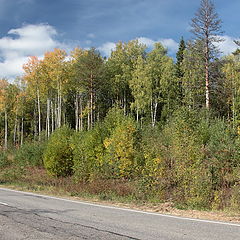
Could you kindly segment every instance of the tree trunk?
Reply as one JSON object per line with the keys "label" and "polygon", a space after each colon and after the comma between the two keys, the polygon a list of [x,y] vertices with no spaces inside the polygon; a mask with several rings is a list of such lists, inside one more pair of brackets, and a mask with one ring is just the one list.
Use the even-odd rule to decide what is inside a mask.
{"label": "tree trunk", "polygon": [[38,110],[38,124],[39,138],[39,142],[41,139],[41,113],[40,102],[40,98],[39,89],[37,89],[37,96]]}
{"label": "tree trunk", "polygon": [[22,116],[21,121],[21,137],[20,144],[22,147],[23,143],[24,131],[24,119]]}
{"label": "tree trunk", "polygon": [[152,127],[154,127],[154,117],[153,104],[153,97],[151,97],[151,117],[152,123]]}
{"label": "tree trunk", "polygon": [[17,121],[18,123],[17,119],[18,120],[16,115],[14,126],[14,131],[13,138],[14,146],[16,146],[16,142],[17,128]]}
{"label": "tree trunk", "polygon": [[17,128],[17,146],[19,147],[20,143],[20,139],[21,141],[20,136],[21,138],[20,133],[20,121],[18,121]]}
{"label": "tree trunk", "polygon": [[54,111],[52,99],[50,104],[51,108],[51,131],[53,134],[54,128],[54,123],[55,125],[54,118]]}
{"label": "tree trunk", "polygon": [[83,129],[83,109],[82,104],[82,100],[80,97],[80,120],[79,124],[81,132]]}
{"label": "tree trunk", "polygon": [[8,146],[8,120],[7,111],[5,108],[5,130],[4,145],[4,149],[7,150]]}
{"label": "tree trunk", "polygon": [[90,129],[92,129],[93,123],[93,75],[91,71],[91,75],[90,78],[91,76],[90,83]]}
{"label": "tree trunk", "polygon": [[124,89],[124,93],[123,104],[124,108],[123,106],[124,110],[124,115],[125,117],[127,112],[126,107],[126,92]]}
{"label": "tree trunk", "polygon": [[36,140],[37,136],[37,122],[36,117],[37,119],[36,114],[36,104],[35,102],[34,113],[33,127],[34,129],[34,140]]}
{"label": "tree trunk", "polygon": [[46,133],[48,139],[50,135],[50,100],[51,99],[47,98],[47,109],[46,124]]}
{"label": "tree trunk", "polygon": [[58,128],[61,127],[61,120],[62,108],[61,110],[62,106],[61,107],[62,103],[61,90],[61,82],[58,82],[58,99],[57,104],[58,102],[57,107],[57,116],[58,114],[57,119],[57,126]]}
{"label": "tree trunk", "polygon": [[60,84],[60,88],[59,103],[59,125],[58,123],[59,127],[61,127],[62,115],[62,101],[61,90],[61,86]]}
{"label": "tree trunk", "polygon": [[78,97],[79,99],[78,93],[76,93],[75,106],[75,130],[78,131],[79,129],[79,104]]}
{"label": "tree trunk", "polygon": [[88,101],[88,106],[87,104],[88,108],[88,130],[90,130],[90,116],[89,107],[90,109],[89,105],[90,105]]}
{"label": "tree trunk", "polygon": [[[55,98],[54,106],[55,120],[55,125],[54,129],[56,129],[58,126],[58,111],[56,101],[56,100]],[[58,102],[58,99],[57,100]]]}
{"label": "tree trunk", "polygon": [[153,124],[153,128],[155,126],[156,122],[156,118],[157,112],[158,102],[156,101],[154,105],[154,113]]}
{"label": "tree trunk", "polygon": [[206,48],[205,63],[205,87],[206,103],[206,109],[210,110],[209,109],[210,107],[209,92],[209,50],[208,43],[205,44],[207,44]]}

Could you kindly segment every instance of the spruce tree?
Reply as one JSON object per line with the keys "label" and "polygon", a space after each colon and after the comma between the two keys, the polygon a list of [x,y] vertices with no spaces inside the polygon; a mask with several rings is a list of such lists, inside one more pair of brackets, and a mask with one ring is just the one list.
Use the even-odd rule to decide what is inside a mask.
{"label": "spruce tree", "polygon": [[183,63],[184,55],[184,51],[186,48],[185,42],[183,38],[184,37],[182,37],[180,42],[178,52],[176,54],[176,60],[177,58],[176,67],[176,75],[178,78],[182,78],[184,73],[183,72],[182,68],[181,67],[182,61]]}

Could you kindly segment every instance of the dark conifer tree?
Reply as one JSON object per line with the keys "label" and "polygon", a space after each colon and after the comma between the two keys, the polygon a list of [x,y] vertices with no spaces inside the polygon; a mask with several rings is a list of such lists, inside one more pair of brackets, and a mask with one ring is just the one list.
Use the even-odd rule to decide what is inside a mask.
{"label": "dark conifer tree", "polygon": [[181,65],[183,61],[184,57],[184,51],[186,48],[185,42],[183,38],[184,37],[182,37],[180,42],[178,52],[176,54],[176,60],[177,58],[176,67],[176,75],[178,78],[182,78],[184,73],[183,72],[182,68],[181,70]]}

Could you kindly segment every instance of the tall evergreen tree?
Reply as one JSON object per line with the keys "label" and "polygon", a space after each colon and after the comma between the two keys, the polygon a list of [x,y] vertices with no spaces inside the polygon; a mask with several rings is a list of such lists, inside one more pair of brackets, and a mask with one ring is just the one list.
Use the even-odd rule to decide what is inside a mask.
{"label": "tall evergreen tree", "polygon": [[186,48],[186,46],[185,42],[183,38],[182,37],[179,45],[178,53],[177,51],[176,56],[176,60],[177,58],[176,67],[176,74],[178,78],[182,78],[184,73],[181,66],[184,58],[184,52]]}
{"label": "tall evergreen tree", "polygon": [[216,46],[213,44],[223,40],[218,36],[222,33],[221,28],[221,21],[218,16],[215,10],[215,6],[211,0],[201,0],[200,7],[196,13],[194,18],[192,19],[191,26],[191,31],[195,36],[197,41],[202,41],[204,45],[204,49],[202,53],[204,57],[205,63],[205,100],[206,108],[209,109],[210,107],[210,88],[211,84],[210,79],[210,64],[211,60],[216,52]]}
{"label": "tall evergreen tree", "polygon": [[182,103],[183,97],[183,85],[182,87],[183,81],[182,83],[184,74],[182,63],[183,65],[184,56],[184,52],[186,48],[186,45],[184,40],[183,37],[182,37],[179,44],[179,48],[177,54],[176,52],[176,57],[177,61],[175,67],[176,65],[176,76],[178,80],[178,94],[179,102]]}

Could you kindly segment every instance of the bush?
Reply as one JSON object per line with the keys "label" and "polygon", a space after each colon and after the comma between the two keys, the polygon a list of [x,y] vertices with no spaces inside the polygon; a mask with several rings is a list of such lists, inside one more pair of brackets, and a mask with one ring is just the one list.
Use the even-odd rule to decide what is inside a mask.
{"label": "bush", "polygon": [[3,168],[4,168],[10,165],[10,161],[9,161],[7,153],[3,151],[0,151],[0,169]]}
{"label": "bush", "polygon": [[16,152],[15,156],[14,157],[14,161],[15,161],[17,165],[24,167],[29,167],[34,166],[38,167],[43,166],[43,152],[45,147],[45,143],[33,142],[31,143],[26,143],[19,148]]}
{"label": "bush", "polygon": [[171,169],[171,158],[169,148],[169,143],[167,138],[163,139],[163,135],[161,130],[157,127],[153,128],[150,126],[146,126],[142,131],[141,149],[144,166],[142,169],[141,178],[139,185],[139,191],[143,194],[142,198],[150,197],[157,197],[163,200],[168,199],[171,192],[171,184],[173,180]]}
{"label": "bush", "polygon": [[98,174],[101,174],[102,170],[104,151],[103,141],[106,136],[106,130],[103,126],[103,124],[98,124],[92,130],[84,132],[79,132],[74,134],[71,140],[71,146],[73,150],[74,174],[75,180],[80,181],[87,181],[92,180],[97,177],[99,177]]}
{"label": "bush", "polygon": [[[130,178],[136,174],[139,167],[136,160],[136,157],[138,154],[137,150],[138,130],[134,120],[129,117],[123,116],[123,119],[115,124],[115,128],[112,128],[111,131],[110,136],[104,140],[104,146],[106,150],[104,157],[107,169],[108,175],[109,177],[118,178]],[[105,122],[106,126],[108,123],[108,117]]]}
{"label": "bush", "polygon": [[58,177],[63,177],[67,176],[72,175],[73,171],[73,155],[72,150],[70,146],[70,139],[73,133],[73,130],[66,126],[64,126],[58,129],[51,135],[44,152],[44,165],[47,170],[49,174]]}
{"label": "bush", "polygon": [[76,180],[87,181],[99,178],[103,179],[110,178],[130,178],[137,171],[136,157],[139,154],[136,150],[137,144],[137,128],[134,121],[129,117],[123,115],[123,111],[114,107],[109,112],[103,122],[96,125],[92,130],[85,132],[80,132],[73,135],[71,142],[71,146],[73,150],[74,174]]}
{"label": "bush", "polygon": [[158,195],[160,199],[165,200],[171,199],[179,204],[198,207],[209,206],[209,186],[208,169],[203,165],[204,155],[202,148],[202,137],[197,133],[197,128],[201,120],[200,115],[196,111],[182,108],[176,111],[166,125],[159,129],[156,126],[155,129],[145,129],[143,132],[142,148],[144,153],[145,165],[142,175],[141,189],[145,190],[148,195]]}
{"label": "bush", "polygon": [[231,193],[231,189],[235,184],[239,182],[239,177],[237,173],[240,171],[239,152],[238,153],[239,146],[238,142],[237,135],[232,127],[226,122],[222,120],[218,119],[213,119],[208,127],[210,136],[205,148],[206,167],[208,168],[211,185],[212,196],[213,202],[213,207],[217,209],[222,209],[226,207],[230,204],[229,202]]}

